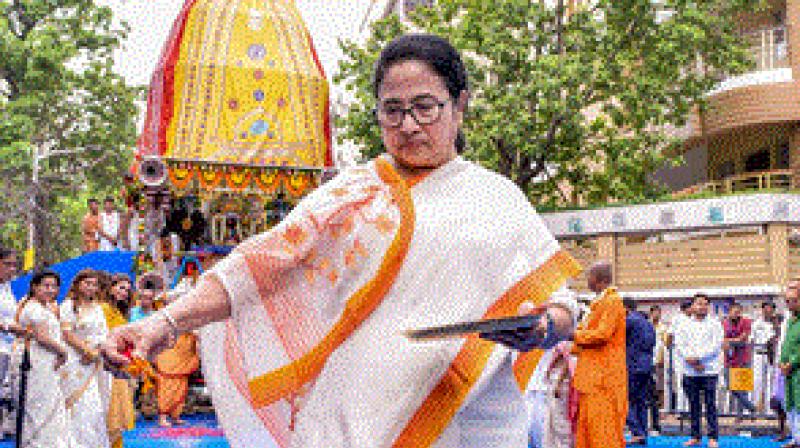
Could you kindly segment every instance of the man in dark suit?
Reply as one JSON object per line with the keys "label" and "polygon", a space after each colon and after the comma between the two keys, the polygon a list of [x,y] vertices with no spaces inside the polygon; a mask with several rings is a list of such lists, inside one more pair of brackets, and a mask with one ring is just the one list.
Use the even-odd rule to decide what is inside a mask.
{"label": "man in dark suit", "polygon": [[648,419],[647,411],[650,400],[651,386],[650,382],[653,369],[653,358],[656,334],[654,328],[645,315],[637,311],[635,303],[632,299],[628,298],[622,300],[626,310],[626,360],[628,375],[628,387],[629,409],[627,423],[632,435],[631,444],[637,445],[646,443]]}

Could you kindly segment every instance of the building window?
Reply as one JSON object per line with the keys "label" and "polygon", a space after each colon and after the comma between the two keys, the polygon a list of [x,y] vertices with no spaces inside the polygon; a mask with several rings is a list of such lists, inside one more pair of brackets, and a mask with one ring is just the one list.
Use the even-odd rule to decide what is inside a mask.
{"label": "building window", "polygon": [[751,154],[747,157],[745,161],[745,172],[751,172],[766,171],[770,169],[770,150],[764,149]]}
{"label": "building window", "polygon": [[788,142],[786,142],[778,146],[776,153],[775,164],[775,169],[788,169],[790,166],[790,146]]}

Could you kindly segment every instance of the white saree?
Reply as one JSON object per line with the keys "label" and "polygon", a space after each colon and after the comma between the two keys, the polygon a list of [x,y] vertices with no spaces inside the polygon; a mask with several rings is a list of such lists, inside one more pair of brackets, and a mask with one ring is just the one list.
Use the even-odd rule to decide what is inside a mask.
{"label": "white saree", "polygon": [[[78,448],[73,439],[72,429],[65,406],[64,397],[60,386],[58,373],[54,369],[56,356],[36,342],[31,342],[30,349],[31,370],[28,372],[23,430],[21,437],[21,447],[26,448]],[[28,300],[19,316],[19,324],[24,328],[36,326],[46,328],[49,337],[61,344],[61,329],[57,316],[34,300]]]}
{"label": "white saree", "polygon": [[342,174],[310,195],[275,229],[246,241],[206,275],[226,288],[233,308],[229,321],[207,327],[201,335],[203,363],[219,417],[232,447],[276,445],[282,447],[527,447],[528,415],[514,369],[514,354],[504,347],[476,338],[421,343],[408,340],[402,333],[408,329],[480,318],[513,315],[524,300],[543,302],[581,268],[559,246],[522,193],[510,181],[458,157],[425,177],[413,182],[403,181],[384,158]]}
{"label": "white saree", "polygon": [[[108,448],[109,444],[106,418],[109,404],[111,379],[109,374],[103,370],[99,360],[91,365],[82,365],[80,356],[76,350],[69,346],[69,358],[62,375],[62,385],[66,398],[66,405],[74,430],[76,446],[83,448]],[[108,334],[108,330],[104,314],[99,303],[93,303],[76,314],[74,310],[72,300],[68,299],[61,304],[60,311],[62,326],[69,329],[78,337],[86,341],[92,346],[96,346],[105,340]]]}

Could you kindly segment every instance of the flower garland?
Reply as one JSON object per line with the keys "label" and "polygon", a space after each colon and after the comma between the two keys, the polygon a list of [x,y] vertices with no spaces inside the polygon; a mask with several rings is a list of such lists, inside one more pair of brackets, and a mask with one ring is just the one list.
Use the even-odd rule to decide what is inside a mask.
{"label": "flower garland", "polygon": [[225,173],[226,182],[229,188],[238,191],[242,191],[250,185],[252,176],[251,170],[247,168],[232,168]]}
{"label": "flower garland", "polygon": [[176,188],[180,190],[186,189],[194,176],[195,172],[194,168],[190,165],[178,166],[173,165],[168,169],[168,173],[171,184]]}
{"label": "flower garland", "polygon": [[199,168],[199,181],[202,188],[208,191],[212,190],[218,187],[221,182],[225,176],[219,171],[213,168],[205,168],[207,169]]}

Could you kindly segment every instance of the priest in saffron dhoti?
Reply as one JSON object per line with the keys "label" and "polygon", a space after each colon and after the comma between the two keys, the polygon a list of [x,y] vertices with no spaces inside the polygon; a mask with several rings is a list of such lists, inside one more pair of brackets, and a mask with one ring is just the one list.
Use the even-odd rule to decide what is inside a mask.
{"label": "priest in saffron dhoti", "polygon": [[[465,144],[460,128],[468,101],[467,74],[460,56],[446,40],[428,35],[404,35],[384,48],[375,70],[376,117],[387,153],[362,166],[346,170],[305,198],[279,226],[246,241],[201,277],[195,289],[149,318],[114,331],[103,350],[110,362],[126,363],[123,352],[128,346],[144,357],[160,351],[181,334],[211,323],[224,334],[201,334],[204,369],[215,399],[213,403],[232,447],[267,446],[272,441],[280,447],[482,447],[527,448],[529,417],[523,393],[524,374],[537,359],[537,351],[521,353],[513,348],[531,349],[525,338],[501,344],[488,339],[503,339],[493,334],[420,342],[405,337],[405,330],[478,319],[516,315],[524,302],[536,303],[550,315],[547,335],[572,326],[572,316],[561,307],[546,307],[547,300],[581,269],[559,246],[523,193],[509,180],[458,156]],[[532,341],[540,336],[537,329],[529,329]]]}

